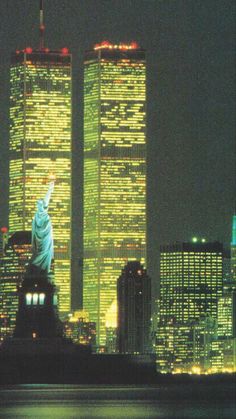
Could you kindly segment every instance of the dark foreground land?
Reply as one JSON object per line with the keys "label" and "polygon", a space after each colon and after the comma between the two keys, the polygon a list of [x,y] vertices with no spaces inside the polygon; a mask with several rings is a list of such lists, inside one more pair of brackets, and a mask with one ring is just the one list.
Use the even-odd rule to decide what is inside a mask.
{"label": "dark foreground land", "polygon": [[156,373],[156,368],[155,359],[151,356],[113,355],[97,355],[85,353],[71,353],[43,354],[35,353],[29,354],[0,353],[0,385],[23,384],[83,384],[103,384],[107,385],[112,384],[117,385],[127,384],[132,385],[141,384],[145,385],[189,383],[191,385],[194,383],[210,384],[233,385],[236,394],[236,374],[228,374],[200,376],[183,374],[179,375],[163,374]]}
{"label": "dark foreground land", "polygon": [[114,355],[94,355],[88,351],[60,341],[50,342],[41,340],[37,342],[17,340],[11,340],[9,344],[0,348],[0,419],[87,419],[98,418],[111,419],[117,418],[147,419],[151,418],[168,419],[175,418],[182,419],[186,418],[229,419],[236,417],[235,400],[236,388],[235,375],[231,374],[206,376],[170,375],[157,374],[155,360],[152,356]]}
{"label": "dark foreground land", "polygon": [[155,365],[155,360],[150,357],[142,357],[115,355],[109,355],[75,354],[68,353],[62,354],[9,354],[5,353],[0,355],[0,384],[46,383],[50,384],[111,384],[109,383],[117,384],[154,383],[156,378]]}
{"label": "dark foreground land", "polygon": [[47,352],[31,345],[23,345],[22,350],[15,351],[13,345],[6,350],[0,351],[0,419],[76,419],[109,418],[146,419],[151,418],[168,419],[175,418],[182,419],[186,418],[229,419],[236,417],[235,400],[236,388],[235,375],[231,374],[214,376],[169,375],[157,374],[155,370],[155,361],[152,357],[117,355],[93,355],[85,351],[79,351],[69,348],[67,350]]}

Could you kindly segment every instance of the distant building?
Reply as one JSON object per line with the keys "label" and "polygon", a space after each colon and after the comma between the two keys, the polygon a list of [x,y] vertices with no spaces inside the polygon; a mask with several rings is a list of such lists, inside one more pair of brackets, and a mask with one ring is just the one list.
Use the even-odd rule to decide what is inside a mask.
{"label": "distant building", "polygon": [[97,324],[97,345],[106,348],[106,315],[112,304],[117,298],[116,283],[121,270],[128,260],[140,260],[144,265],[146,258],[146,72],[145,51],[139,48],[136,43],[126,44],[112,44],[106,41],[86,52],[84,72],[84,245],[83,274],[83,308],[89,312],[90,320]]}
{"label": "distant building", "polygon": [[217,338],[212,341],[211,349],[211,372],[236,372],[236,215],[234,215],[232,222],[232,237],[230,251],[230,255],[226,254],[224,257],[223,266],[223,296],[219,298],[218,302],[217,331]]}
{"label": "distant building", "polygon": [[106,343],[105,345],[104,352],[111,353],[116,353],[117,351],[117,302],[115,299],[106,314]]}
{"label": "distant building", "polygon": [[120,353],[140,353],[138,354],[149,353],[151,350],[150,340],[151,328],[151,280],[146,271],[140,263],[141,262],[133,261],[127,263],[120,276],[117,283],[118,307],[118,348]]}
{"label": "distant building", "polygon": [[229,250],[225,250],[224,248],[223,257],[223,295],[226,294],[228,294],[234,287],[234,283],[232,278],[231,265],[231,253]]}
{"label": "distant building", "polygon": [[218,337],[221,338],[236,337],[236,291],[234,291],[226,295],[225,295],[219,298],[218,303],[218,314],[217,318],[218,324]]}
{"label": "distant building", "polygon": [[236,371],[236,290],[234,290],[219,298],[218,302],[217,333],[217,339],[214,339],[211,346],[212,349],[211,354],[211,368],[212,372],[221,372],[230,371],[228,372]]}
{"label": "distant building", "polygon": [[16,322],[16,315],[18,308],[18,297],[17,288],[21,283],[29,260],[31,256],[31,231],[21,231],[15,233],[9,238],[7,243],[4,247],[4,253],[0,259],[0,342],[6,337],[12,336]]}
{"label": "distant building", "polygon": [[193,373],[195,369],[199,369],[199,372],[207,372],[211,367],[211,355],[212,345],[211,347],[212,342],[217,336],[217,320],[207,316],[191,325],[191,329],[193,330],[193,361],[191,367]]}
{"label": "distant building", "polygon": [[169,372],[177,370],[191,370],[194,365],[193,336],[196,323],[206,317],[212,318],[213,320],[217,318],[217,303],[218,299],[222,294],[222,261],[223,247],[219,242],[209,243],[195,238],[191,243],[178,243],[171,245],[161,246],[160,265],[160,286],[159,315],[156,343],[157,363],[157,370],[164,372]]}
{"label": "distant building", "polygon": [[89,319],[88,313],[83,310],[75,311],[70,315],[69,315],[67,319],[63,321],[63,325],[64,333],[66,337],[71,339],[74,343],[79,344],[86,346],[91,346],[92,351],[95,352],[96,350],[96,325],[94,322],[90,322]]}
{"label": "distant building", "polygon": [[236,338],[230,338],[224,339],[217,339],[212,341],[211,348],[211,367],[209,372],[213,373],[236,372]]}

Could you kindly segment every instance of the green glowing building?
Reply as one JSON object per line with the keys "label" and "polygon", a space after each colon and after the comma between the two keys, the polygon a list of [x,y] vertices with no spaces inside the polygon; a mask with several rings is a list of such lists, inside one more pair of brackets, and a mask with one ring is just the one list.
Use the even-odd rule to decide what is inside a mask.
{"label": "green glowing building", "polygon": [[4,249],[4,253],[0,258],[0,343],[4,338],[12,336],[16,322],[16,316],[18,308],[18,297],[17,288],[22,282],[26,267],[31,255],[31,232],[27,231],[21,231],[13,234],[9,239]]}
{"label": "green glowing building", "polygon": [[97,343],[99,347],[105,346],[107,313],[117,297],[116,284],[122,269],[129,260],[138,260],[145,265],[146,261],[146,105],[146,76],[145,53],[134,43],[127,45],[113,45],[108,42],[104,42],[99,45],[95,45],[94,50],[87,52],[85,58],[84,83],[84,259],[83,282],[83,307],[89,312],[90,320],[96,322],[97,336]]}
{"label": "green glowing building", "polygon": [[213,320],[217,320],[217,304],[218,300],[222,295],[222,263],[223,247],[219,242],[211,243],[194,241],[190,243],[179,243],[165,246],[161,246],[160,267],[160,287],[159,318],[157,332],[156,350],[157,354],[157,366],[159,371],[167,372],[179,370],[185,371],[195,367],[194,362],[194,338],[193,334],[196,327],[197,322],[207,317]]}
{"label": "green glowing building", "polygon": [[71,228],[71,56],[66,48],[59,51],[51,51],[42,47],[38,50],[26,49],[13,54],[11,63],[10,84],[10,159],[9,176],[10,180],[9,193],[9,229],[11,233],[22,230],[31,230],[31,225],[37,199],[44,195],[47,189],[48,179],[52,178],[56,179],[55,189],[50,206],[50,215],[53,222],[55,259],[54,268],[55,282],[59,289],[59,309],[61,313],[70,311],[71,283],[71,252],[70,248]]}

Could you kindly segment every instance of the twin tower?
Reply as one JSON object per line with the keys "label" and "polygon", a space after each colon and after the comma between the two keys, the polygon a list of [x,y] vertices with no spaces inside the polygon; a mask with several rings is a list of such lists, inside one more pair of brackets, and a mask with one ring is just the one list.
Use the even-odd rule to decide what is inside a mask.
{"label": "twin tower", "polygon": [[[85,54],[84,81],[84,105],[84,125],[83,129],[84,155],[83,212],[84,216],[83,229],[83,307],[89,314],[90,321],[96,322],[98,345],[105,345],[107,316],[112,305],[117,298],[116,292],[117,278],[128,261],[137,260],[146,266],[146,76],[145,53],[136,43],[115,45],[103,41]],[[59,290],[59,312],[66,315],[71,309],[71,261],[72,225],[78,222],[78,214],[72,214],[72,199],[77,200],[76,196],[72,196],[72,181],[77,184],[81,182],[75,166],[72,173],[72,78],[71,55],[66,47],[55,52],[43,47],[38,50],[34,50],[28,47],[21,51],[16,51],[12,57],[10,81],[10,166],[9,228],[10,233],[31,230],[31,224],[35,209],[35,202],[46,191],[49,179],[55,179],[55,187],[50,206],[50,216],[53,224],[54,236],[54,269],[55,283]],[[80,141],[73,134],[73,141]],[[73,283],[78,283],[78,279],[74,278]]]}

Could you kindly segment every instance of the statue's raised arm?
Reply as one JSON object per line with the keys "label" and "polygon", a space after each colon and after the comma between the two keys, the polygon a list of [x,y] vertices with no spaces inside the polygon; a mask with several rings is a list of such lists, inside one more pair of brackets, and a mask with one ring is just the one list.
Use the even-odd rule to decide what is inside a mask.
{"label": "statue's raised arm", "polygon": [[48,207],[49,205],[50,200],[52,192],[53,192],[54,188],[54,181],[52,181],[49,183],[49,187],[47,192],[43,200],[44,200],[45,206]]}
{"label": "statue's raised arm", "polygon": [[48,273],[50,271],[52,258],[53,258],[53,237],[52,226],[50,218],[48,214],[48,209],[50,198],[54,188],[54,181],[50,182],[48,190],[44,198],[37,201],[37,209],[34,217],[32,223],[32,253],[31,264],[37,266],[39,269]]}

